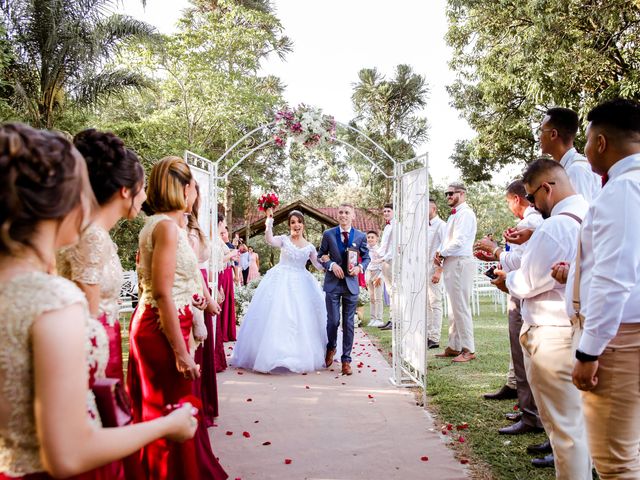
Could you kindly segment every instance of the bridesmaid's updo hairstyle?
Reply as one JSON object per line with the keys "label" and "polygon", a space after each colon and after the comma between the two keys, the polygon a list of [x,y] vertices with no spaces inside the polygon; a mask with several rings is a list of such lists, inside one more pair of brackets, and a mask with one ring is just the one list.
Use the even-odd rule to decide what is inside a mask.
{"label": "bridesmaid's updo hairstyle", "polygon": [[131,200],[140,192],[144,184],[144,171],[136,154],[125,147],[124,142],[117,136],[110,132],[104,132],[93,129],[87,129],[77,134],[73,140],[75,146],[85,159],[89,175],[90,182],[99,205],[104,205],[123,187],[132,191]]}
{"label": "bridesmaid's updo hairstyle", "polygon": [[297,218],[304,226],[304,218],[303,213],[297,210],[292,210],[288,215],[288,223],[290,226],[291,222],[291,218],[293,217]]}
{"label": "bridesmaid's updo hairstyle", "polygon": [[[39,222],[46,220],[61,220],[79,205],[83,205],[84,211],[78,229],[86,222],[90,212],[90,208],[95,202],[88,179],[86,165],[81,156],[71,143],[60,135],[48,131],[38,130],[23,124],[15,123],[0,124],[0,252],[14,255],[25,248],[34,248],[31,240]],[[35,251],[38,255],[42,256],[41,252]]]}
{"label": "bridesmaid's updo hairstyle", "polygon": [[182,158],[175,156],[169,156],[160,160],[153,165],[148,181],[146,202],[147,206],[147,211],[154,213],[161,213],[175,211],[184,211],[187,205],[184,193],[185,186],[189,185],[193,178],[192,172],[187,164]]}

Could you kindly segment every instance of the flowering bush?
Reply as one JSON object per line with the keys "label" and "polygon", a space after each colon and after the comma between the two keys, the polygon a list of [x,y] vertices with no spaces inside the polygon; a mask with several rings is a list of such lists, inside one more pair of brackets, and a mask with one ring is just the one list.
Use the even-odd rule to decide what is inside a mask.
{"label": "flowering bush", "polygon": [[336,136],[336,124],[335,119],[331,116],[324,115],[320,109],[301,104],[295,110],[285,109],[278,112],[275,118],[277,131],[275,135],[275,144],[283,148],[288,137],[302,144],[309,149],[318,146],[333,142]]}
{"label": "flowering bush", "polygon": [[269,194],[264,194],[259,198],[258,203],[258,209],[261,211],[265,211],[269,208],[276,208],[279,204],[279,200],[278,196],[274,193],[267,193]]}
{"label": "flowering bush", "polygon": [[247,285],[237,286],[235,290],[236,323],[240,325],[247,310],[257,287],[260,283],[261,277],[251,280]]}

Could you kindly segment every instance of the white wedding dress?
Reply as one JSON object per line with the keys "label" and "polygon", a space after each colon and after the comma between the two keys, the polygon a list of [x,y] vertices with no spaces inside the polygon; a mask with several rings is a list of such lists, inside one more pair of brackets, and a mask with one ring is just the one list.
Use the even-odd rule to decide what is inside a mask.
{"label": "white wedding dress", "polygon": [[309,259],[319,270],[323,269],[318,262],[316,249],[312,244],[299,248],[292,243],[289,236],[273,236],[272,229],[273,219],[268,219],[265,237],[268,244],[281,249],[281,255],[279,263],[268,271],[258,286],[241,324],[236,344],[230,361],[231,365],[266,373],[285,369],[297,373],[308,372],[323,368],[327,342],[327,320],[324,293],[314,276],[304,268]]}

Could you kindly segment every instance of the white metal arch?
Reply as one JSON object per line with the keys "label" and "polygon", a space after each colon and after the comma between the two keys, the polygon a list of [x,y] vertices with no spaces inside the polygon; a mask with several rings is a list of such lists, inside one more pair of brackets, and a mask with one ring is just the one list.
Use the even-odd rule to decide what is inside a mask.
{"label": "white metal arch", "polygon": [[[380,164],[352,143],[336,138],[335,142],[359,154],[386,178],[393,178],[393,200],[396,223],[393,238],[393,264],[392,309],[394,319],[393,336],[393,376],[390,380],[397,386],[421,385],[426,405],[427,352],[426,346],[428,309],[426,281],[427,277],[428,237],[426,233],[428,197],[428,158],[426,154],[404,162],[398,162],[377,143],[362,131],[348,124],[336,121],[336,126],[353,131],[372,145],[393,164],[393,175],[387,174]],[[185,150],[185,162],[208,174],[209,196],[203,211],[209,214],[211,239],[217,238],[218,232],[217,212],[218,208],[219,181],[226,180],[248,157],[276,141],[269,132],[269,139],[262,142],[245,153],[224,173],[220,172],[222,163],[238,146],[258,132],[268,130],[275,125],[275,121],[252,129],[230,147],[214,162]],[[422,164],[422,168],[405,172],[408,165],[415,162]],[[212,241],[212,264],[216,264],[215,257],[219,252]],[[217,291],[217,276],[213,275],[213,288]]]}

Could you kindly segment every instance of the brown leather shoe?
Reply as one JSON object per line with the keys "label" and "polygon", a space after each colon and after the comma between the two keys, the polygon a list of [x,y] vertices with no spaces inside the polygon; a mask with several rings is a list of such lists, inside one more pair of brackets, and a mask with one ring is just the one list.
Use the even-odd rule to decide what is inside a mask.
{"label": "brown leather shoe", "polygon": [[342,365],[342,375],[352,375],[352,370],[350,366],[350,363],[346,362],[343,362]]}
{"label": "brown leather shoe", "polygon": [[459,355],[452,359],[452,363],[453,362],[461,363],[470,361],[476,359],[476,355],[473,353],[463,350]]}
{"label": "brown leather shoe", "polygon": [[452,357],[456,357],[458,356],[463,352],[454,350],[449,347],[446,347],[442,353],[434,355],[436,356],[434,357],[443,358]]}
{"label": "brown leather shoe", "polygon": [[325,360],[325,364],[326,368],[328,368],[332,365],[336,351],[336,349],[328,349],[326,353]]}

